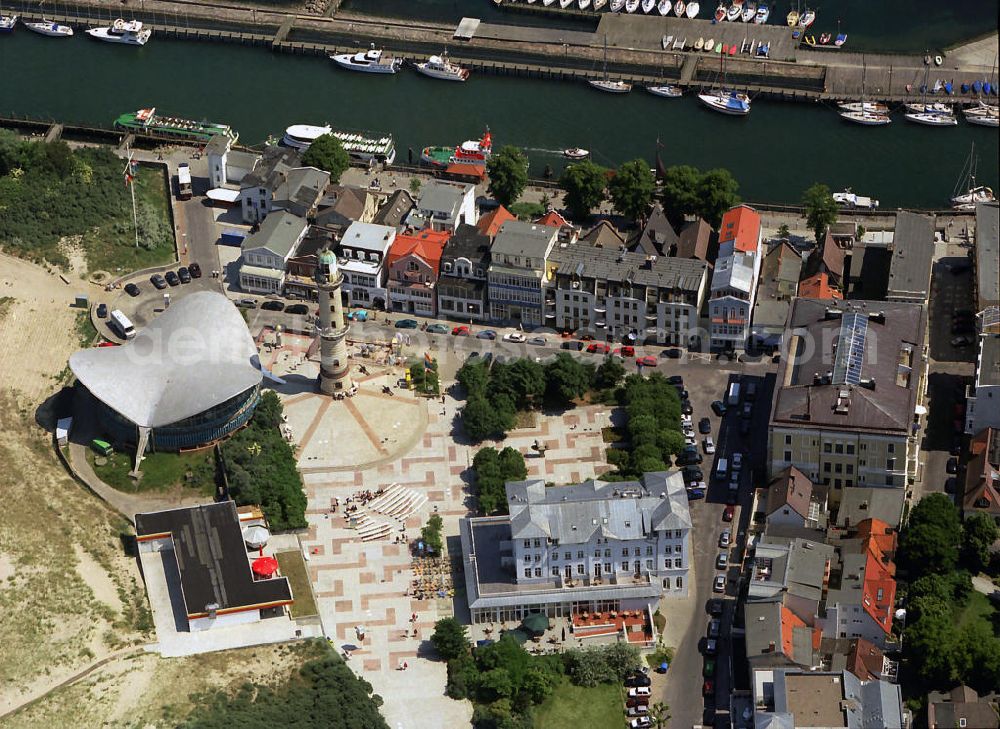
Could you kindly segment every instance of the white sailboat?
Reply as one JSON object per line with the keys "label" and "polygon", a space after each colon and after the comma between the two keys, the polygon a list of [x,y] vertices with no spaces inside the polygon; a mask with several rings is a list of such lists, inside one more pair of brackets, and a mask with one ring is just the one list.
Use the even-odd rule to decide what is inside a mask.
{"label": "white sailboat", "polygon": [[638,8],[641,0],[626,0],[625,5],[625,9],[626,13],[633,14]]}
{"label": "white sailboat", "polygon": [[903,117],[909,121],[927,126],[935,126],[939,127],[950,126],[957,126],[957,120],[952,113],[928,112],[906,112]]}
{"label": "white sailboat", "polygon": [[672,5],[671,0],[660,0],[657,6],[657,10],[661,16],[667,16],[670,12]]}
{"label": "white sailboat", "polygon": [[644,14],[649,14],[656,6],[657,0],[641,0],[641,6]]}
{"label": "white sailboat", "polygon": [[963,113],[967,122],[974,125],[997,128],[1000,124],[1000,111],[997,106],[978,101],[976,105],[965,109]]}
{"label": "white sailboat", "polygon": [[867,126],[884,126],[891,123],[891,118],[888,114],[888,109],[887,105],[868,102],[866,98],[865,86],[866,80],[866,65],[862,57],[862,86],[861,101],[843,103],[839,104],[841,118],[852,123]]}
{"label": "white sailboat", "polygon": [[688,2],[685,13],[686,17],[690,19],[694,19],[699,14],[700,10],[700,4],[697,2]]}
{"label": "white sailboat", "polygon": [[698,99],[709,109],[725,114],[735,116],[748,116],[751,109],[751,101],[748,95],[734,90],[727,90],[725,80],[725,54],[720,54],[720,68],[721,84],[719,88],[698,94]]}
{"label": "white sailboat", "polygon": [[973,211],[978,204],[995,202],[996,198],[992,189],[988,187],[976,184],[976,170],[978,159],[975,155],[974,142],[961,172],[950,201],[953,209],[963,211]]}
{"label": "white sailboat", "polygon": [[646,90],[655,95],[666,98],[680,98],[683,94],[683,90],[679,87],[671,85],[661,85],[657,86],[647,86]]}
{"label": "white sailboat", "polygon": [[22,21],[24,26],[31,31],[45,36],[54,37],[73,37],[73,30],[71,27],[43,19],[42,21],[36,21],[30,22],[26,21]]}
{"label": "white sailboat", "polygon": [[610,93],[622,94],[631,91],[631,84],[620,80],[610,80],[607,69],[607,39],[605,35],[604,44],[604,62],[603,66],[604,72],[603,78],[599,79],[592,79],[588,80],[589,84],[596,89]]}

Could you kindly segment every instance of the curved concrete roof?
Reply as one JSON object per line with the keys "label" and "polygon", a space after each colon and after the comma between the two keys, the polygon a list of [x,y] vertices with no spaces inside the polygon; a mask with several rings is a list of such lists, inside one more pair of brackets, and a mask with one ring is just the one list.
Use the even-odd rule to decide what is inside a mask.
{"label": "curved concrete roof", "polygon": [[70,357],[69,364],[76,377],[101,401],[141,427],[161,427],[189,418],[229,399],[260,383],[262,379],[257,351],[246,324],[237,308],[222,294],[207,291],[194,293],[179,299],[130,341],[122,346],[95,348],[78,351]]}

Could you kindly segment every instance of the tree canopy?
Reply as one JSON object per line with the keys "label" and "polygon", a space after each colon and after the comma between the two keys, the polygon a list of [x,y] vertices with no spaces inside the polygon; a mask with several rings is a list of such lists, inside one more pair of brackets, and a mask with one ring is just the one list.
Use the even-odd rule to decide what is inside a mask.
{"label": "tree canopy", "polygon": [[465,626],[452,617],[439,619],[435,624],[435,628],[431,638],[431,642],[440,657],[446,661],[468,655],[470,647]]}
{"label": "tree canopy", "polygon": [[646,161],[641,159],[636,159],[620,165],[614,177],[608,182],[608,192],[616,210],[631,220],[637,220],[643,218],[648,214],[655,190],[655,178]]}
{"label": "tree canopy", "polygon": [[817,243],[822,242],[830,225],[836,221],[839,211],[839,206],[833,198],[828,186],[821,183],[816,183],[803,192],[802,203],[805,209],[807,224],[814,234]]}
{"label": "tree canopy", "polygon": [[992,546],[1000,535],[997,525],[987,514],[977,513],[966,519],[963,526],[962,553],[963,562],[975,573],[985,570],[989,567],[991,560],[991,550]]}
{"label": "tree canopy", "polygon": [[340,140],[332,134],[326,134],[317,138],[302,155],[302,164],[324,170],[330,174],[330,182],[337,183],[349,166],[350,159]]}
{"label": "tree canopy", "polygon": [[552,402],[562,405],[568,405],[574,400],[583,396],[587,391],[593,376],[593,365],[581,362],[565,352],[561,352],[545,367],[546,393]]}
{"label": "tree canopy", "polygon": [[700,217],[717,229],[725,211],[740,203],[738,183],[729,171],[724,169],[716,169],[703,172],[691,166],[681,165],[667,168],[661,187],[661,197],[668,220],[677,228],[683,223],[685,215],[695,215]]}
{"label": "tree canopy", "polygon": [[589,218],[592,209],[597,207],[605,198],[605,189],[607,185],[607,170],[588,160],[583,161],[567,166],[560,177],[559,185],[565,192],[564,203],[574,219],[583,220]]}
{"label": "tree canopy", "polygon": [[506,447],[499,451],[492,447],[484,447],[479,450],[473,458],[472,469],[475,479],[480,511],[485,515],[508,513],[505,489],[506,482],[524,480],[527,476],[527,468],[523,455],[514,448]]}
{"label": "tree canopy", "polygon": [[508,207],[514,203],[521,195],[528,183],[528,160],[520,148],[507,144],[491,156],[486,165],[487,172],[489,179],[489,192],[501,204]]}

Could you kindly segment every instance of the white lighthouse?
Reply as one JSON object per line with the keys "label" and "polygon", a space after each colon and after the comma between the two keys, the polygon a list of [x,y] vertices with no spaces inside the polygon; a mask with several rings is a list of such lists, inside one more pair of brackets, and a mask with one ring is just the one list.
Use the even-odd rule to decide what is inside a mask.
{"label": "white lighthouse", "polygon": [[357,388],[351,377],[346,342],[348,326],[345,320],[341,295],[341,286],[343,277],[339,270],[335,254],[327,248],[318,253],[318,263],[315,276],[318,290],[319,308],[319,316],[317,324],[320,341],[321,360],[319,378],[319,388],[322,393],[339,398],[355,395]]}

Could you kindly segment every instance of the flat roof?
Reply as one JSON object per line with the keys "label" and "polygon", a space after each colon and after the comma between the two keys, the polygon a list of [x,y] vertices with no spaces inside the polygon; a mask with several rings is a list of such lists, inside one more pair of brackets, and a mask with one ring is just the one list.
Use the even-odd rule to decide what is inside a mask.
{"label": "flat roof", "polygon": [[934,249],[935,218],[903,211],[897,214],[893,242],[893,249],[890,267],[888,290],[889,298],[908,296],[926,299],[929,290]]}
{"label": "flat roof", "polygon": [[241,525],[235,503],[230,501],[134,515],[138,541],[168,537],[172,538],[174,555],[178,566],[186,612],[189,618],[203,617],[213,604],[217,613],[273,607],[292,602],[291,588],[286,577],[255,580],[251,568],[251,558],[244,543]]}
{"label": "flat roof", "polygon": [[998,218],[1000,218],[1000,206],[994,203],[977,205],[976,210],[975,250],[976,260],[977,295],[978,295],[977,309],[981,310],[991,305],[1000,304],[1000,233],[998,233]]}
{"label": "flat roof", "polygon": [[848,727],[846,712],[841,707],[841,702],[844,697],[843,678],[841,674],[821,674],[817,675],[799,674],[786,674],[784,679],[785,697],[785,704],[789,713],[793,714],[796,727]]}
{"label": "flat roof", "polygon": [[977,374],[977,387],[992,386],[1000,386],[1000,335],[992,334],[980,336],[980,353]]}

